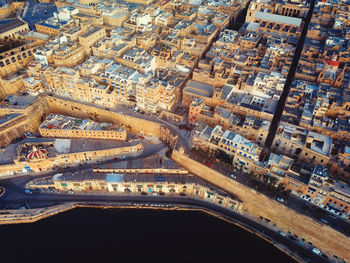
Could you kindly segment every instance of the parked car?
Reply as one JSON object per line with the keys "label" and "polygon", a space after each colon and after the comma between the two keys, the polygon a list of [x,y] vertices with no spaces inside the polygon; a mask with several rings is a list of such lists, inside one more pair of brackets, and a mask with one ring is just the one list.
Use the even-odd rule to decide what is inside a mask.
{"label": "parked car", "polygon": [[328,224],[328,221],[326,219],[322,218],[319,220],[325,224]]}
{"label": "parked car", "polygon": [[32,194],[32,190],[30,189],[25,189],[24,193],[25,191],[25,194]]}
{"label": "parked car", "polygon": [[314,249],[313,247],[312,252],[318,255],[321,255],[321,251],[319,249],[315,248]]}
{"label": "parked car", "polygon": [[284,199],[280,197],[277,197],[277,201],[278,201],[282,203],[284,203]]}
{"label": "parked car", "polygon": [[231,174],[230,177],[234,179],[236,179],[237,178],[235,174]]}

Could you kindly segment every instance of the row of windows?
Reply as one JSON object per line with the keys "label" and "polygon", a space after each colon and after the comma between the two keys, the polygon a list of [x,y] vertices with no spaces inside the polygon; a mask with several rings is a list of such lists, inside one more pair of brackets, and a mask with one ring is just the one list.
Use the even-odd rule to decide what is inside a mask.
{"label": "row of windows", "polygon": [[[33,55],[31,51],[30,50],[27,52],[23,52],[21,56],[19,53],[19,55],[11,57],[11,58],[1,61],[0,62],[0,66],[3,67],[6,65],[10,65],[11,63],[15,63],[21,61],[22,59],[23,57],[23,59],[27,58],[28,55],[29,57]],[[35,48],[33,51],[35,52]]]}
{"label": "row of windows", "polygon": [[61,57],[63,56],[57,55],[53,56],[53,59],[56,60],[69,60],[73,59],[73,60],[77,58],[77,56],[80,60],[80,58],[83,54],[83,52],[79,51],[78,52],[74,54],[70,53],[65,56]]}
{"label": "row of windows", "polygon": [[[332,201],[333,201],[333,205],[334,204],[337,204],[337,201],[335,201],[332,200],[334,199],[329,199],[328,203],[326,204],[330,204]],[[339,206],[339,207],[343,207],[343,206],[342,202]],[[345,206],[344,209],[347,209],[348,207],[349,206]]]}
{"label": "row of windows", "polygon": [[6,38],[5,39],[9,37],[14,38],[15,37],[17,33],[22,33],[28,31],[28,29],[26,28],[21,30],[16,30],[16,32],[12,34],[9,34],[6,36],[3,35],[2,38]]}
{"label": "row of windows", "polygon": [[[106,136],[104,132],[99,132],[81,131],[75,131],[75,133],[72,132],[70,133],[58,131],[55,131],[41,130],[41,133],[44,135],[59,135],[63,136],[68,135],[66,136],[82,135],[95,136],[100,137],[98,136],[113,137],[121,137],[124,135],[119,133],[121,132],[107,132]],[[83,133],[85,134],[80,134]]]}

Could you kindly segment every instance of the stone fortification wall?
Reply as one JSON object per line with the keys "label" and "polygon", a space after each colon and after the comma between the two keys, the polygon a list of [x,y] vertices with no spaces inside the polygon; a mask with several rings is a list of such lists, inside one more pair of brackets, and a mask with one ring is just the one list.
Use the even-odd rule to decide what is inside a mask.
{"label": "stone fortification wall", "polygon": [[299,214],[279,203],[233,180],[198,162],[193,160],[181,151],[174,150],[172,154],[172,159],[193,174],[217,186],[223,190],[236,196],[243,202],[243,210],[258,219],[261,217],[271,220],[271,224],[276,224],[277,227],[285,231],[290,231],[300,237],[304,237],[307,241],[311,241],[314,245],[331,255],[335,254],[350,261],[350,256],[349,252],[350,242],[349,238],[326,225],[320,223],[312,218]]}
{"label": "stone fortification wall", "polygon": [[16,138],[23,135],[24,132],[35,132],[41,123],[49,112],[49,108],[47,104],[45,98],[40,97],[25,109],[1,109],[0,114],[22,113],[23,115],[10,121],[4,125],[0,126],[0,146],[6,145]]}
{"label": "stone fortification wall", "polygon": [[134,145],[116,148],[107,149],[101,150],[78,152],[63,154],[58,154],[57,156],[32,162],[26,161],[18,162],[16,160],[14,164],[0,165],[0,179],[4,176],[11,176],[16,174],[27,173],[25,167],[30,167],[31,172],[39,172],[50,171],[53,169],[64,166],[71,165],[75,166],[81,164],[93,163],[99,160],[108,160],[117,157],[125,156],[138,155],[143,152],[143,146],[141,142]]}
{"label": "stone fortification wall", "polygon": [[160,137],[161,133],[161,129],[162,125],[158,123],[130,116],[124,115],[118,113],[92,106],[70,101],[54,97],[48,96],[44,96],[49,106],[51,112],[54,112],[78,118],[89,118],[95,121],[102,122],[109,122],[125,128],[130,131],[139,134],[150,136]]}
{"label": "stone fortification wall", "polygon": [[3,115],[13,113],[22,113],[23,117],[14,120],[5,125],[7,127],[0,127],[0,146],[8,144],[14,139],[22,135],[25,131],[35,132],[48,114],[53,112],[78,118],[89,118],[95,121],[112,123],[124,128],[128,131],[138,134],[157,137],[173,145],[174,145],[177,139],[177,136],[173,134],[163,125],[159,123],[121,114],[100,108],[45,95],[41,95],[29,106],[25,109],[7,108],[0,108],[0,115]]}

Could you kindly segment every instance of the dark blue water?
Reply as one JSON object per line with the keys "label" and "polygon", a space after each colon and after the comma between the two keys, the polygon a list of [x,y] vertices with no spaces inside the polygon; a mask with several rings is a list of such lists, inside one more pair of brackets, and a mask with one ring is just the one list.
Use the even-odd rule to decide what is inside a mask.
{"label": "dark blue water", "polygon": [[0,226],[0,258],[1,262],[116,262],[235,262],[286,263],[295,261],[261,239],[238,227],[202,213],[198,212],[167,211],[130,209],[130,210],[79,208],[30,224]]}

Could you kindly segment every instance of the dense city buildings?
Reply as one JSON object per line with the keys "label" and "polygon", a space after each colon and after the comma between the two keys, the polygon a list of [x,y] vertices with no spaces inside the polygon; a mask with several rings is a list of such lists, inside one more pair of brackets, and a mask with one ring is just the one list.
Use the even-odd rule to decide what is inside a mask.
{"label": "dense city buildings", "polygon": [[[0,145],[5,146],[29,131],[43,137],[38,141],[27,141],[17,148],[11,161],[0,165],[0,176],[49,171],[55,167],[138,155],[158,138],[173,149],[194,158],[199,152],[217,163],[224,161],[231,171],[243,175],[253,175],[256,180],[267,183],[278,189],[283,188],[296,197],[346,220],[350,219],[350,39],[350,8],[347,0],[316,0],[313,7],[313,1],[299,0],[236,0],[177,1],[173,0],[133,1],[62,0],[55,2],[55,11],[40,18],[28,19],[26,6],[19,8],[18,17],[0,24]],[[77,191],[104,186],[105,190],[112,192],[148,192],[145,187],[161,177],[144,177],[140,174],[127,175],[120,172],[100,175],[92,184],[92,172],[76,178],[66,174],[55,176],[51,186],[63,191],[73,189]],[[98,142],[108,140],[112,144],[106,149],[59,152],[56,143],[76,138]],[[181,179],[195,194],[195,181],[187,175],[175,182],[165,178],[158,188],[183,194]],[[207,167],[212,164],[201,160]],[[145,135],[149,141],[144,145]]]}

